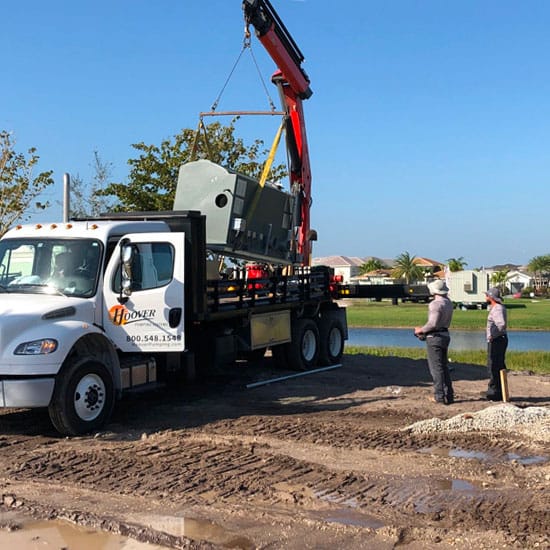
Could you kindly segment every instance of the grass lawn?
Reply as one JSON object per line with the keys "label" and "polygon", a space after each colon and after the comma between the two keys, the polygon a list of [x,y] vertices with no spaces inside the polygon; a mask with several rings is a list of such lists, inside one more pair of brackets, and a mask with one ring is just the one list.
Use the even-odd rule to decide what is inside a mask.
{"label": "grass lawn", "polygon": [[[400,303],[396,306],[389,301],[375,302],[362,299],[344,301],[347,308],[347,318],[349,327],[393,328],[421,326],[427,321],[427,304]],[[508,329],[513,330],[550,330],[550,300],[510,299],[505,301],[508,315]],[[486,325],[487,310],[462,310],[456,309],[454,313],[451,328],[466,330],[484,330]]]}
{"label": "grass lawn", "polygon": [[[550,352],[536,351],[521,352],[515,351],[508,351],[506,354],[506,365],[509,370],[526,371],[530,371],[541,374],[550,374]],[[359,347],[351,346],[346,348],[345,354],[362,354],[380,357],[400,357],[414,359],[426,359],[426,352],[425,348],[382,347],[381,348]],[[482,350],[465,350],[463,351],[450,351],[449,356],[451,362],[478,365],[481,367],[486,367],[486,352]]]}

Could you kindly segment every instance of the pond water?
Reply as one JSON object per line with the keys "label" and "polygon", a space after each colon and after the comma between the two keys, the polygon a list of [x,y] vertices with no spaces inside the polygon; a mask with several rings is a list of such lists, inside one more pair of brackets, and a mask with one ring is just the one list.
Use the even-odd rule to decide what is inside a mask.
{"label": "pond water", "polygon": [[[426,344],[415,337],[412,329],[368,328],[349,328],[349,335],[348,346],[387,347],[422,347]],[[550,331],[508,331],[509,343],[508,350],[517,351],[550,351]],[[459,350],[477,350],[486,349],[485,333],[481,331],[463,331],[450,329],[451,339],[450,349]]]}

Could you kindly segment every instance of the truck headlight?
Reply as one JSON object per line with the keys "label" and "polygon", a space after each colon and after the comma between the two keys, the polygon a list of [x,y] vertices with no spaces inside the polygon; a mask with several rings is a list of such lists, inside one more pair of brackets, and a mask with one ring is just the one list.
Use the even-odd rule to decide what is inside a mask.
{"label": "truck headlight", "polygon": [[48,354],[53,352],[57,349],[58,345],[57,341],[53,339],[45,338],[47,339],[42,339],[23,343],[17,346],[13,354],[20,355],[33,355]]}

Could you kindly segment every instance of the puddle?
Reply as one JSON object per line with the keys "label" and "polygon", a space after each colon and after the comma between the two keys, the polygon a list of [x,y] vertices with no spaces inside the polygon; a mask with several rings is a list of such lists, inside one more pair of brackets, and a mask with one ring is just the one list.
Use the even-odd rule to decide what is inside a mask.
{"label": "puddle", "polygon": [[379,520],[371,516],[349,509],[338,509],[334,510],[313,512],[311,517],[331,523],[337,523],[343,525],[375,529],[383,528],[385,524]]}
{"label": "puddle", "polygon": [[385,526],[385,524],[373,516],[361,512],[356,510],[359,506],[358,502],[354,499],[347,499],[342,496],[338,496],[328,493],[325,489],[314,493],[315,497],[322,501],[333,503],[343,504],[347,508],[339,508],[332,510],[312,512],[312,517],[328,522],[359,527],[364,527],[372,529],[378,529]]}
{"label": "puddle", "polygon": [[422,454],[429,454],[441,457],[448,457],[449,453],[448,449],[445,449],[437,447],[425,447],[418,450],[418,452]]}
{"label": "puddle", "polygon": [[184,518],[184,524],[183,535],[194,540],[205,541],[222,546],[222,547],[243,550],[252,550],[256,547],[250,540],[242,536],[236,535],[221,526],[209,521]]}
{"label": "puddle", "polygon": [[414,504],[414,508],[417,513],[428,514],[442,512],[451,500],[456,499],[470,499],[480,494],[482,488],[480,484],[462,479],[452,478],[454,479],[446,479],[432,480],[429,485],[439,493],[435,494],[432,490],[429,495],[422,495]]}
{"label": "puddle", "polygon": [[465,480],[459,479],[452,479],[448,480],[441,480],[437,482],[438,487],[443,490],[455,492],[473,492],[478,490],[478,487],[474,484]]}
{"label": "puddle", "polygon": [[45,548],[75,550],[113,550],[117,549],[128,550],[161,550],[165,547],[144,543],[122,536],[78,526],[62,520],[40,521],[33,520],[10,513],[1,513],[0,518],[0,548],[7,549],[28,550],[35,550],[39,548]]}
{"label": "puddle", "polygon": [[154,530],[161,531],[176,536],[189,538],[196,541],[207,542],[226,548],[241,550],[252,550],[256,547],[253,542],[245,537],[237,534],[211,521],[173,516],[140,516],[138,522],[142,524],[146,524]]}
{"label": "puddle", "polygon": [[[483,451],[466,450],[461,448],[455,448],[450,450],[436,447],[421,448],[418,452],[425,454],[431,454],[436,456],[460,458],[474,460],[498,462],[499,457]],[[514,453],[508,453],[504,456],[504,460],[509,461],[515,461],[524,465],[533,465],[546,463],[550,460],[549,457],[540,455],[530,456],[524,456]]]}
{"label": "puddle", "polygon": [[507,453],[507,460],[512,461],[516,461],[521,464],[525,465],[540,464],[547,462],[550,458],[543,456],[528,456],[524,457],[520,455],[513,453]]}
{"label": "puddle", "polygon": [[490,456],[488,453],[477,451],[466,450],[458,448],[448,450],[448,456],[450,457],[470,459],[475,459],[484,461],[489,460]]}

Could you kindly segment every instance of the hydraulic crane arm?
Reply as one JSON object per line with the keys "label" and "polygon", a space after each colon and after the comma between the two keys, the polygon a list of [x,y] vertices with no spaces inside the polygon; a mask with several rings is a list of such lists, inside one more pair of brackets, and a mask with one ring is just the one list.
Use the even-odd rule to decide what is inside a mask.
{"label": "hydraulic crane arm", "polygon": [[309,78],[301,66],[304,57],[271,4],[268,0],[243,0],[243,9],[246,23],[254,26],[258,38],[276,64],[278,69],[271,79],[278,88],[286,117],[286,138],[287,150],[291,161],[290,172],[291,189],[297,199],[298,214],[296,218],[296,251],[297,261],[303,265],[309,265],[311,253],[311,241],[315,239],[315,232],[310,231],[311,173],[302,100],[307,99],[312,95]]}
{"label": "hydraulic crane arm", "polygon": [[301,66],[305,58],[268,0],[243,0],[243,8],[246,22],[254,26],[258,38],[275,62],[294,92],[302,99],[308,99],[312,94],[309,84],[309,78]]}

